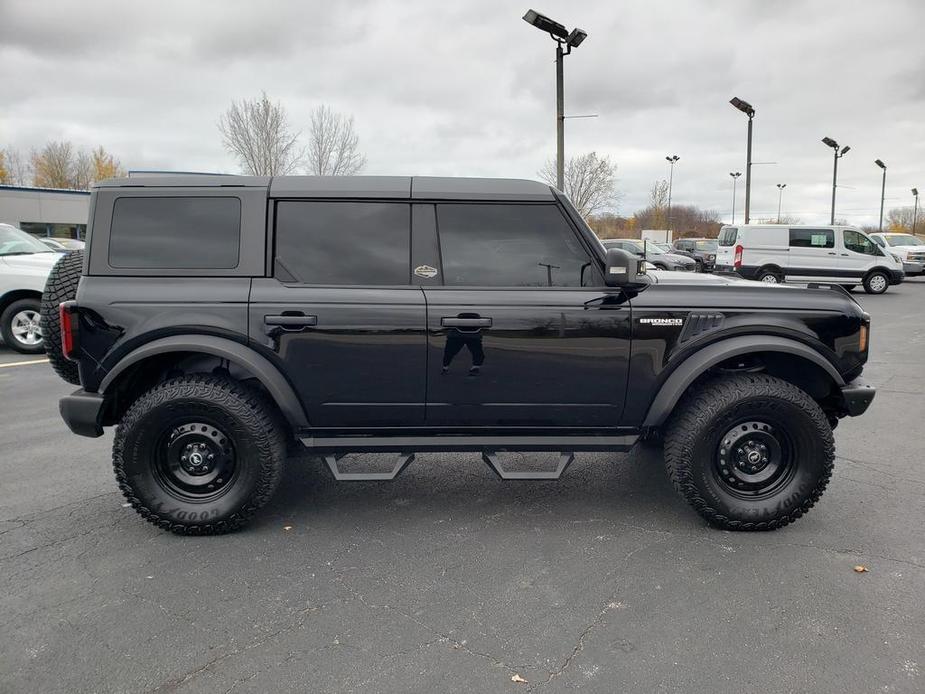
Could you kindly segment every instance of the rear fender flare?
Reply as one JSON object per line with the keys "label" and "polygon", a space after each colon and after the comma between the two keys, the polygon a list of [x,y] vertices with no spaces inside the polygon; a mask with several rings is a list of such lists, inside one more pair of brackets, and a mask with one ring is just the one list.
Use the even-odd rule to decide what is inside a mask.
{"label": "rear fender flare", "polygon": [[271,396],[286,419],[295,430],[308,427],[305,411],[293,388],[278,369],[267,359],[245,345],[220,337],[205,335],[176,336],[157,339],[139,347],[121,359],[118,363],[102,380],[99,387],[99,392],[104,395],[126,370],[135,364],[154,356],[175,352],[198,352],[225,359],[240,365],[254,375]]}
{"label": "rear fender flare", "polygon": [[815,364],[825,371],[838,387],[845,385],[844,379],[832,363],[812,348],[798,341],[781,337],[762,335],[749,335],[730,338],[707,346],[686,358],[671,374],[662,385],[649,408],[643,424],[644,427],[657,427],[665,422],[680,399],[690,385],[710,368],[732,357],[759,352],[777,352],[801,357]]}

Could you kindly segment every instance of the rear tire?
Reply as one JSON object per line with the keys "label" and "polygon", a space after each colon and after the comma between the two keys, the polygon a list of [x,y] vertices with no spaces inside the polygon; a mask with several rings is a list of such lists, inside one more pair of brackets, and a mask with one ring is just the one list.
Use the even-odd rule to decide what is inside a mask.
{"label": "rear tire", "polygon": [[230,379],[200,373],[162,382],[136,400],[123,417],[117,429],[113,446],[113,468],[120,488],[134,509],[149,522],[178,534],[220,534],[242,527],[270,498],[278,486],[286,452],[285,428],[273,404],[259,391]]}
{"label": "rear tire", "polygon": [[84,255],[83,251],[75,251],[65,255],[54,265],[47,279],[41,303],[41,314],[44,337],[44,349],[55,372],[66,382],[80,386],[78,364],[65,358],[61,349],[61,329],[59,311],[60,303],[75,299],[79,281],[82,271]]}
{"label": "rear tire", "polygon": [[829,481],[834,466],[834,438],[825,414],[809,395],[786,381],[762,374],[743,374],[718,378],[685,395],[668,424],[665,437],[665,460],[670,479],[679,493],[711,524],[728,530],[770,530],[784,526],[802,516],[817,502]]}
{"label": "rear tire", "polygon": [[782,278],[778,271],[771,268],[761,268],[756,276],[756,280],[762,282],[772,284],[778,284],[782,283]]}
{"label": "rear tire", "polygon": [[869,294],[882,294],[887,291],[889,284],[889,279],[886,274],[881,271],[874,271],[865,277],[863,281],[864,291]]}
{"label": "rear tire", "polygon": [[44,340],[40,311],[40,303],[39,299],[26,298],[12,302],[0,315],[0,333],[6,346],[18,352],[25,354],[38,354],[44,351]]}
{"label": "rear tire", "polygon": [[696,266],[695,271],[699,273],[703,273],[704,271],[704,267],[702,262],[698,260],[694,262]]}

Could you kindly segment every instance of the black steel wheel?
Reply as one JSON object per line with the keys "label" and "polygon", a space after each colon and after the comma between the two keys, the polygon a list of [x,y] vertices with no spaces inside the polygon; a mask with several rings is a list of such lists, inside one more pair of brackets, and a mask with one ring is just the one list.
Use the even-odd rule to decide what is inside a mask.
{"label": "black steel wheel", "polygon": [[179,534],[216,534],[240,528],[269,500],[278,485],[286,450],[285,427],[274,405],[258,390],[231,379],[202,374],[195,374],[162,382],[137,399],[123,417],[117,429],[113,447],[113,466],[119,486],[135,510],[150,522]]}
{"label": "black steel wheel", "polygon": [[826,415],[808,394],[786,381],[760,373],[725,375],[701,384],[687,393],[678,404],[666,428],[664,450],[669,477],[680,494],[711,524],[731,530],[767,530],[782,527],[803,515],[819,500],[830,478],[834,462],[834,438]]}

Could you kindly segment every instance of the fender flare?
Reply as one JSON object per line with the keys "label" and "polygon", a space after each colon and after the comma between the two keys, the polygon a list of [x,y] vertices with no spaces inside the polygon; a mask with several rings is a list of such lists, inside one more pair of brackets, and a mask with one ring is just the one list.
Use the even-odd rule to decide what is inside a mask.
{"label": "fender flare", "polygon": [[763,335],[748,335],[725,339],[719,342],[706,346],[688,357],[674,370],[661,386],[646,415],[643,427],[656,427],[664,423],[688,387],[708,369],[729,358],[755,352],[777,352],[802,357],[823,369],[839,388],[845,385],[844,379],[833,364],[815,350],[798,341],[782,337]]}
{"label": "fender flare", "polygon": [[105,395],[109,387],[130,367],[145,359],[158,355],[174,352],[199,352],[226,359],[236,363],[250,371],[266,389],[287,420],[295,430],[309,426],[304,409],[294,390],[279,370],[267,359],[249,347],[231,340],[208,335],[166,337],[154,340],[139,347],[122,358],[118,363],[102,380],[98,389],[101,394]]}

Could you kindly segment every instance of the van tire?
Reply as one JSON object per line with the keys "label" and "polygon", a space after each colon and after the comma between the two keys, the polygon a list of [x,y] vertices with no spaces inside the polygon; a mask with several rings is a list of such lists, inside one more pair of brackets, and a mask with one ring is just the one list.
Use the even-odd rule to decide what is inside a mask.
{"label": "van tire", "polygon": [[883,271],[875,270],[867,275],[863,281],[863,286],[866,293],[871,294],[882,294],[887,291],[890,283],[888,276]]}
{"label": "van tire", "polygon": [[44,350],[54,371],[65,381],[74,385],[80,385],[80,381],[77,363],[66,359],[62,353],[59,308],[60,303],[75,299],[78,285],[82,272],[84,256],[84,251],[75,251],[62,256],[53,267],[46,282],[41,302],[41,321],[43,333]]}
{"label": "van tire", "polygon": [[756,274],[756,281],[774,284],[782,283],[782,277],[779,270],[769,267],[762,267]]}

